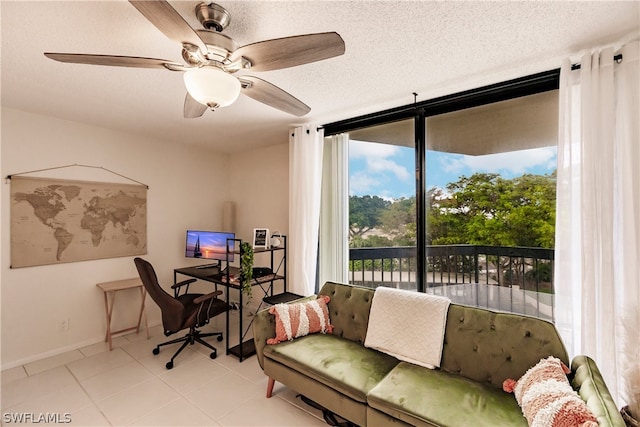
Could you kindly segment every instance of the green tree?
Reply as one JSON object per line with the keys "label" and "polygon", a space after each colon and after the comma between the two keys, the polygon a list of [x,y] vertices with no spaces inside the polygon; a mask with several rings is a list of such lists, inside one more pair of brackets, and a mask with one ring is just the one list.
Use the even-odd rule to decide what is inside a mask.
{"label": "green tree", "polygon": [[[556,177],[555,172],[547,175],[535,175],[527,174],[511,179],[506,179],[495,173],[477,173],[468,177],[462,176],[455,182],[449,183],[445,189],[431,188],[427,194],[427,245],[471,244],[497,246],[517,246],[553,248],[555,235],[555,203]],[[411,197],[389,202],[375,196],[351,196],[350,201],[350,247],[409,246],[416,244],[416,197]],[[375,228],[382,230],[385,235],[364,237],[364,233]]]}
{"label": "green tree", "polygon": [[[427,245],[441,245],[468,244],[494,246],[516,246],[553,248],[555,235],[555,203],[556,177],[555,173],[547,175],[535,175],[527,174],[511,179],[505,179],[498,174],[488,173],[476,173],[469,177],[461,176],[457,181],[447,184],[446,189],[432,188],[427,192]],[[414,246],[416,242],[416,197],[404,198],[389,203],[376,196],[351,197],[350,210],[350,247],[355,248],[400,246]],[[530,259],[492,256],[486,259],[502,278],[502,283],[532,286],[538,291],[547,287],[551,276],[550,264],[532,262]],[[392,260],[352,261],[353,270],[391,269]],[[470,264],[465,265],[464,261],[455,265],[429,264],[428,269],[440,271],[445,268],[466,272]],[[371,234],[365,237],[364,233],[375,228],[383,233]]]}
{"label": "green tree", "polygon": [[427,210],[427,245],[448,245],[465,243],[464,220],[464,216],[458,214],[454,201],[440,188],[434,187],[428,191],[427,198],[428,207]]}
{"label": "green tree", "polygon": [[556,179],[555,174],[549,175],[533,175],[527,174],[514,179],[514,192],[516,196],[512,202],[513,209],[510,213],[508,226],[512,235],[516,236],[514,245],[550,248],[554,247],[555,231],[555,211]]}
{"label": "green tree", "polygon": [[416,244],[416,197],[404,198],[396,200],[389,205],[388,208],[381,213],[381,227],[386,234],[391,237],[394,246],[412,246]]}
{"label": "green tree", "polygon": [[349,205],[349,234],[351,238],[361,236],[365,233],[375,228],[381,224],[381,215],[384,210],[388,208],[391,203],[377,196],[367,196],[350,196]]}
{"label": "green tree", "polygon": [[433,244],[476,244],[502,246],[553,247],[555,224],[555,174],[545,175],[534,175],[528,174],[512,179],[506,179],[497,174],[477,173],[469,177],[463,176],[457,181],[447,185],[447,194],[435,192],[430,199],[428,226],[428,243]]}

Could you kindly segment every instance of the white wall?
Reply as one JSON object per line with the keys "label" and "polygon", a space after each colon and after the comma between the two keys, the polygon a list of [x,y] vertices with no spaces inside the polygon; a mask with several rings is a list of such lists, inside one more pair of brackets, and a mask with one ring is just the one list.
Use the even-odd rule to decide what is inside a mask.
{"label": "white wall", "polygon": [[230,155],[230,200],[234,201],[236,206],[236,232],[241,238],[251,241],[254,228],[267,228],[271,231],[278,230],[286,234],[288,227],[288,152],[287,135],[283,135],[283,144]]}
{"label": "white wall", "polygon": [[[223,201],[236,198],[243,230],[253,226],[286,227],[287,219],[267,206],[268,181],[262,183],[256,169],[260,162],[255,155],[243,156],[252,172],[240,175],[237,183],[230,182],[229,174],[238,176],[230,166],[229,155],[187,145],[146,139],[135,135],[3,108],[2,112],[1,149],[2,176],[40,169],[73,164],[100,166],[147,184],[148,252],[144,257],[154,264],[161,282],[167,286],[173,283],[173,268],[190,264],[183,255],[184,235],[186,228],[217,229],[222,225]],[[103,340],[106,326],[103,296],[96,283],[138,276],[131,257],[14,269],[10,269],[9,207],[10,185],[4,180],[2,186],[1,221],[2,250],[1,281],[1,361],[3,369]],[[46,177],[132,183],[100,170],[74,167],[38,174]],[[114,314],[114,328],[127,327],[135,318],[135,306],[140,299],[135,292],[120,293]],[[147,312],[150,324],[159,324],[159,312],[153,301],[147,298]],[[69,318],[69,331],[61,331],[60,322]],[[274,203],[276,210],[287,202]],[[241,158],[237,156],[231,164],[239,163]],[[260,215],[260,211],[269,212],[268,216]],[[248,191],[242,191],[243,185],[247,185]],[[251,183],[250,176],[258,179]],[[260,192],[254,191],[259,184]]]}
{"label": "white wall", "polygon": [[[288,234],[288,223],[289,159],[288,136],[285,132],[283,136],[283,144],[234,154],[230,158],[230,186],[231,192],[228,199],[235,202],[236,210],[236,233],[238,237],[252,244],[253,228],[267,228],[272,232],[277,230],[286,235]],[[270,261],[266,254],[256,254],[254,260],[254,266],[269,266]],[[251,305],[255,308],[260,301],[261,296],[259,291],[256,287],[253,294],[257,297],[252,300]],[[275,293],[282,290],[282,282],[276,282]],[[288,261],[291,255],[288,251]],[[279,262],[277,255],[274,259]]]}

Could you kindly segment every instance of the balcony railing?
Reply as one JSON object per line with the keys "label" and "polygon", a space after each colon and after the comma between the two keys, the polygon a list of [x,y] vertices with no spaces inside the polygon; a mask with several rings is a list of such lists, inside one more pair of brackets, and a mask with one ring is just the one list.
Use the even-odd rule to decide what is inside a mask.
{"label": "balcony railing", "polygon": [[[554,321],[554,298],[553,275],[554,250],[541,248],[489,246],[475,245],[440,245],[427,247],[426,271],[426,293],[446,296],[456,303],[534,316]],[[416,272],[416,247],[382,247],[378,248],[350,248],[349,275],[350,284],[369,287],[386,286],[417,291]]]}

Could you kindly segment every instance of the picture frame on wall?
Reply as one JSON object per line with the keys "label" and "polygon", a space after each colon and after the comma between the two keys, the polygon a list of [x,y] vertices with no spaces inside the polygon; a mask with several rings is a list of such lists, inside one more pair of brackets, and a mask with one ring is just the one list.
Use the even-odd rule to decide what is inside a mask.
{"label": "picture frame on wall", "polygon": [[263,228],[254,228],[253,235],[253,249],[269,249],[269,229]]}

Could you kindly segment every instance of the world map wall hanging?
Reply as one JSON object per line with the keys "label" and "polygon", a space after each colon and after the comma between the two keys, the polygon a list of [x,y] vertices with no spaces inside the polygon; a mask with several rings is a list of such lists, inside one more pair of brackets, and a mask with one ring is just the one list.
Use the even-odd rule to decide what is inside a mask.
{"label": "world map wall hanging", "polygon": [[25,267],[147,254],[147,186],[139,185],[13,176],[11,180],[11,268]]}

